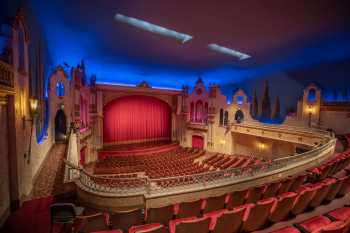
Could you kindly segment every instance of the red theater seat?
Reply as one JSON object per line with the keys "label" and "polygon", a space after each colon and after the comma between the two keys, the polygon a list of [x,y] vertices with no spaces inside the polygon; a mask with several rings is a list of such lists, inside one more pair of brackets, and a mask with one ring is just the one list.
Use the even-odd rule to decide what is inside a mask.
{"label": "red theater seat", "polygon": [[265,199],[270,197],[274,197],[276,194],[281,184],[279,183],[281,182],[277,182],[273,183],[270,183],[265,190],[263,194],[262,199]]}
{"label": "red theater seat", "polygon": [[208,217],[205,217],[201,218],[195,218],[179,219],[173,220],[169,222],[169,229],[170,233],[208,233],[209,231],[209,227],[211,219]]}
{"label": "red theater seat", "polygon": [[282,228],[272,232],[270,233],[300,233],[300,232],[297,228],[293,227],[284,227],[286,228]]}
{"label": "red theater seat", "polygon": [[335,210],[328,213],[327,216],[328,216],[333,219],[336,220],[345,221],[349,219],[350,219],[350,207],[342,207],[344,208],[339,208]]}
{"label": "red theater seat", "polygon": [[261,199],[263,191],[264,191],[265,187],[266,186],[260,186],[256,187],[249,189],[248,193],[247,191],[246,199],[245,203],[255,203],[259,200]]}
{"label": "red theater seat", "polygon": [[299,224],[296,224],[305,232],[316,232],[320,230],[324,227],[333,222],[328,218],[324,216],[317,216],[312,218],[311,218]]}
{"label": "red theater seat", "polygon": [[289,178],[283,181],[282,182],[280,187],[278,191],[278,195],[280,195],[281,194],[289,191],[295,179],[293,178]]}
{"label": "red theater seat", "polygon": [[168,223],[174,216],[174,206],[172,205],[168,205],[170,206],[166,206],[157,208],[148,208],[146,209],[145,222],[148,223],[160,223],[166,225],[168,225]]}
{"label": "red theater seat", "polygon": [[180,218],[195,217],[199,217],[200,215],[202,204],[202,200],[196,200],[198,201],[188,202],[183,202],[178,205],[178,210],[176,214],[176,218]]}
{"label": "red theater seat", "polygon": [[350,222],[349,220],[345,222],[341,221],[337,221],[333,222],[322,228],[321,229],[319,232],[322,233],[348,233],[349,231]]}
{"label": "red theater seat", "polygon": [[229,209],[233,209],[233,208],[241,205],[244,204],[245,198],[247,191],[245,190],[241,190],[243,191],[236,191],[234,192],[230,195],[229,200],[227,204],[227,208]]}
{"label": "red theater seat", "polygon": [[168,233],[168,229],[164,227],[164,225],[157,223],[153,224],[149,224],[136,226],[132,226],[129,230],[128,232],[131,233]]}
{"label": "red theater seat", "polygon": [[303,184],[304,184],[304,183],[306,179],[306,175],[301,175],[296,178],[295,179],[290,188],[289,191],[294,192]]}
{"label": "red theater seat", "polygon": [[238,207],[233,210],[229,211],[229,210],[221,212],[218,216],[214,216],[211,218],[211,222],[210,227],[211,233],[234,233],[239,232],[240,229],[242,225],[244,214],[247,208],[243,207]]}
{"label": "red theater seat", "polygon": [[336,179],[336,181],[331,185],[330,189],[325,198],[325,201],[329,201],[327,202],[334,200],[336,196],[340,190],[343,183],[346,178],[347,177],[343,177],[343,178]]}
{"label": "red theater seat", "polygon": [[349,192],[350,186],[350,176],[347,176],[344,180],[344,181],[338,193],[338,196],[343,196]]}
{"label": "red theater seat", "polygon": [[225,208],[226,194],[224,195],[214,197],[210,197],[204,200],[204,208],[203,212],[204,214],[210,212],[221,209],[223,209]]}
{"label": "red theater seat", "polygon": [[247,209],[244,216],[243,221],[244,219],[242,230],[246,232],[254,231],[259,229],[263,227],[267,221],[270,213],[270,211],[273,205],[276,200],[275,198],[269,198],[257,202],[257,204],[246,204]]}
{"label": "red theater seat", "polygon": [[299,215],[297,214],[303,213],[309,204],[315,192],[315,190],[309,187],[302,187],[298,189],[298,193],[299,193],[296,199],[295,200],[293,207],[291,211],[294,215]]}
{"label": "red theater seat", "polygon": [[309,204],[309,207],[314,208],[320,206],[323,201],[328,193],[332,184],[335,182],[335,179],[329,179],[327,178],[322,182],[315,185],[319,186],[316,190],[314,195],[312,199]]}
{"label": "red theater seat", "polygon": [[274,223],[281,221],[287,218],[290,212],[293,207],[295,201],[298,195],[297,193],[291,192],[286,192],[288,193],[284,193],[277,197],[277,200],[272,207],[270,217],[269,215],[269,220]]}
{"label": "red theater seat", "polygon": [[93,233],[123,233],[123,231],[116,229],[118,230],[108,230],[104,231],[90,232]]}

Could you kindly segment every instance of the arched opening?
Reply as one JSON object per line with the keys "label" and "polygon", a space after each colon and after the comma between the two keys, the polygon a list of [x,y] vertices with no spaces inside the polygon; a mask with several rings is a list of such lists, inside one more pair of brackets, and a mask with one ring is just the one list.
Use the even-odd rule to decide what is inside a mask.
{"label": "arched opening", "polygon": [[142,142],[161,141],[171,140],[171,108],[167,103],[157,98],[149,96],[132,95],[130,96],[124,96],[113,100],[104,107],[103,132],[103,138],[105,144],[140,143]]}
{"label": "arched opening", "polygon": [[223,117],[224,113],[223,109],[220,109],[220,114],[219,125],[222,126],[223,124],[223,119],[224,115]]}
{"label": "arched opening", "polygon": [[66,140],[67,123],[66,116],[63,110],[61,109],[59,109],[56,114],[55,119],[55,141],[62,141]]}
{"label": "arched opening", "polygon": [[225,111],[224,114],[224,126],[227,126],[229,122],[229,115],[228,111]]}
{"label": "arched opening", "polygon": [[199,99],[196,103],[196,116],[195,119],[196,117],[195,121],[197,122],[201,122],[200,123],[203,121],[203,102],[200,100]]}
{"label": "arched opening", "polygon": [[193,122],[195,117],[194,116],[194,104],[195,103],[191,102],[190,107],[190,121]]}
{"label": "arched opening", "polygon": [[244,119],[244,114],[240,109],[236,111],[235,115],[235,119],[236,123],[241,123]]}
{"label": "arched opening", "polygon": [[308,98],[307,96],[308,102],[309,102],[311,103],[316,101],[316,90],[315,88],[311,88],[308,93]]}
{"label": "arched opening", "polygon": [[199,149],[203,149],[204,145],[204,140],[202,136],[194,135],[192,137],[192,147],[195,148]]}

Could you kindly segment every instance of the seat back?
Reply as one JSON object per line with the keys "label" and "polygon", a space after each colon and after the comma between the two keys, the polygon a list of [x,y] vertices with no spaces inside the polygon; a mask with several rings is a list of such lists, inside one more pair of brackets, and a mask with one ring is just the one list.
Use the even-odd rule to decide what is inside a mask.
{"label": "seat back", "polygon": [[330,189],[325,198],[326,201],[332,201],[336,196],[340,190],[341,187],[343,183],[346,178],[347,177],[345,177],[337,179],[335,183],[332,184]]}
{"label": "seat back", "polygon": [[275,183],[270,183],[267,188],[264,192],[262,196],[262,199],[265,199],[271,197],[275,197],[276,194],[281,184],[279,183],[281,182],[273,182]]}
{"label": "seat back", "polygon": [[332,223],[322,228],[319,232],[320,233],[345,233],[349,232],[350,220],[349,220],[345,222],[341,221],[332,222]]}
{"label": "seat back", "polygon": [[281,221],[287,218],[293,206],[295,200],[297,196],[297,193],[292,192],[289,192],[282,194],[278,197],[271,210],[271,213],[269,219],[273,223]]}
{"label": "seat back", "polygon": [[296,178],[295,179],[291,186],[289,190],[291,192],[295,192],[303,183],[304,185],[304,183],[306,179],[306,175],[301,175]]}
{"label": "seat back", "polygon": [[289,191],[295,179],[293,178],[289,178],[283,181],[282,182],[280,187],[278,191],[278,195],[280,195],[281,194]]}
{"label": "seat back", "polygon": [[326,178],[322,183],[322,187],[317,190],[314,196],[310,202],[309,207],[314,208],[320,206],[323,201],[328,193],[333,183],[335,183],[335,180]]}
{"label": "seat back", "polygon": [[248,191],[244,190],[241,190],[243,191],[236,191],[232,193],[229,200],[227,204],[227,208],[231,210],[232,209],[235,207],[239,206],[243,204],[244,204],[246,193]]}
{"label": "seat back", "polygon": [[205,217],[201,218],[193,220],[186,220],[182,221],[175,225],[175,232],[173,233],[208,233],[209,231],[210,218],[208,217]]}
{"label": "seat back", "polygon": [[257,202],[257,204],[247,209],[247,211],[245,214],[243,226],[243,231],[246,232],[255,231],[263,227],[266,223],[271,209],[273,205],[276,200],[276,198],[269,198]]}
{"label": "seat back", "polygon": [[58,203],[50,205],[51,222],[54,223],[73,223],[76,216],[75,207],[75,205],[71,203]]}
{"label": "seat back", "polygon": [[113,229],[120,229],[124,232],[127,232],[130,227],[134,225],[141,225],[143,222],[143,218],[142,209],[134,209],[136,210],[127,211],[117,212],[110,214],[110,221]]}
{"label": "seat back", "polygon": [[350,183],[350,176],[347,176],[344,180],[344,181],[338,193],[339,196],[343,196],[349,191]]}
{"label": "seat back", "polygon": [[249,190],[247,195],[245,203],[255,203],[259,200],[261,199],[263,191],[265,187],[263,186],[257,186],[259,187],[255,187]]}
{"label": "seat back", "polygon": [[173,219],[174,215],[174,208],[172,205],[168,205],[170,206],[166,206],[157,208],[148,208],[146,209],[145,222],[148,223],[160,223],[166,225],[167,225],[170,220]]}
{"label": "seat back", "polygon": [[179,210],[176,216],[176,218],[183,218],[190,217],[199,216],[201,211],[202,200],[196,200],[198,201],[188,202],[184,202],[180,203],[179,208]]}
{"label": "seat back", "polygon": [[314,193],[314,192],[315,191],[310,188],[305,188],[305,189],[301,191],[295,200],[294,205],[294,206],[291,211],[291,212],[295,215],[302,213],[306,209],[309,204]]}
{"label": "seat back", "polygon": [[205,208],[204,207],[203,213],[206,213],[225,208],[225,205],[226,195],[221,195],[223,196],[210,197],[206,199],[206,203]]}
{"label": "seat back", "polygon": [[240,229],[242,225],[244,215],[246,208],[239,208],[239,207],[233,210],[224,212],[224,213],[217,218],[216,223],[214,229],[210,232],[215,233],[234,233],[239,232]]}

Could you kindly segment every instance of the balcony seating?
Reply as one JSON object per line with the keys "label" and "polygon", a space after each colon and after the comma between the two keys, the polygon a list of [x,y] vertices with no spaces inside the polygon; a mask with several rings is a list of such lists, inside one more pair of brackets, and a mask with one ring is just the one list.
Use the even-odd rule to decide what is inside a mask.
{"label": "balcony seating", "polygon": [[174,209],[173,205],[169,205],[167,206],[156,208],[147,208],[145,212],[145,223],[160,223],[164,225],[167,225],[169,221],[173,219],[174,215]]}
{"label": "balcony seating", "polygon": [[179,219],[173,220],[169,222],[169,227],[170,233],[208,233],[209,231],[209,227],[211,219],[208,217],[204,217],[200,218],[184,219]]}
{"label": "balcony seating", "polygon": [[274,204],[271,209],[271,212],[269,217],[269,221],[273,223],[275,223],[283,220],[287,218],[293,206],[298,194],[293,192],[288,192],[282,194],[277,197],[277,201]]}
{"label": "balcony seating", "polygon": [[343,196],[347,193],[349,192],[350,186],[350,175],[348,176],[344,179],[344,180],[342,185],[338,193],[338,196]]}
{"label": "balcony seating", "polygon": [[342,207],[344,208],[339,208],[335,210],[328,213],[327,214],[328,217],[334,220],[343,221],[347,221],[345,220],[350,219],[350,207]]}
{"label": "balcony seating", "polygon": [[304,212],[307,207],[309,204],[315,192],[314,189],[313,189],[309,187],[302,187],[298,189],[298,192],[299,194],[295,200],[293,207],[291,211],[292,214],[297,215]]}
{"label": "balcony seating", "polygon": [[290,226],[292,227],[285,227],[272,232],[270,233],[301,233],[297,228]]}
{"label": "balcony seating", "polygon": [[242,225],[243,221],[244,214],[246,210],[246,208],[242,207],[240,208],[236,208],[233,210],[228,210],[222,211],[219,215],[211,217],[211,221],[210,228],[211,233],[234,233],[239,232],[240,229]]}
{"label": "balcony seating", "polygon": [[124,232],[127,232],[130,227],[134,225],[142,225],[143,221],[143,218],[142,209],[135,209],[135,210],[119,212],[115,212],[111,214],[110,215],[110,222],[113,229],[120,229]]}
{"label": "balcony seating", "polygon": [[304,184],[305,181],[307,177],[305,176],[307,175],[302,174],[304,175],[301,175],[295,178],[295,179],[288,191],[294,192],[303,184]]}
{"label": "balcony seating", "polygon": [[278,195],[282,194],[283,193],[288,192],[293,184],[295,179],[293,178],[289,178],[285,179],[285,180],[281,182],[281,185],[278,191]]}
{"label": "balcony seating", "polygon": [[245,190],[241,190],[243,191],[236,191],[231,194],[228,201],[227,205],[227,209],[231,210],[236,207],[241,205],[244,204],[245,198],[247,191]]}
{"label": "balcony seating", "polygon": [[223,209],[225,208],[226,198],[227,194],[219,196],[211,197],[210,197],[204,200],[203,206],[204,206],[203,210],[203,214],[210,212],[217,211],[215,210]]}
{"label": "balcony seating", "polygon": [[299,228],[303,230],[305,232],[316,232],[333,222],[330,219],[324,216],[315,216],[317,217],[313,217],[299,224],[298,223]]}
{"label": "balcony seating", "polygon": [[315,208],[321,205],[327,195],[330,190],[330,189],[332,186],[336,181],[335,179],[327,178],[325,180],[320,183],[321,187],[321,188],[317,190],[314,196],[310,202],[309,207],[314,208]]}
{"label": "balcony seating", "polygon": [[336,179],[336,181],[331,185],[330,189],[325,198],[325,201],[329,202],[333,200],[335,198],[339,191],[343,183],[346,178],[347,177],[343,177],[343,178]]}
{"label": "balcony seating", "polygon": [[260,186],[252,188],[247,192],[246,199],[245,203],[255,203],[259,200],[261,199],[263,191],[264,191],[265,187],[266,186]]}
{"label": "balcony seating", "polygon": [[[312,217],[300,223],[294,224],[295,227],[285,227],[272,232],[274,233],[348,233],[350,229],[350,217],[345,215],[340,218],[342,219],[336,219],[332,217],[327,214],[326,216],[318,216]],[[333,211],[331,212],[340,212],[344,211],[344,208],[340,208]],[[340,220],[343,219],[345,220]]]}
{"label": "balcony seating", "polygon": [[196,217],[200,216],[202,205],[202,200],[196,200],[198,201],[188,202],[183,202],[178,205],[178,209],[174,212],[176,212],[176,218],[183,218],[192,217],[196,216]]}
{"label": "balcony seating", "polygon": [[267,198],[276,196],[276,194],[281,184],[279,183],[281,182],[276,182],[268,184],[266,188],[263,193],[262,198],[262,199],[266,199]]}
{"label": "balcony seating", "polygon": [[167,228],[163,225],[158,223],[153,223],[155,224],[150,224],[135,226],[133,226],[129,229],[128,233],[167,233],[169,232]]}
{"label": "balcony seating", "polygon": [[270,212],[271,209],[273,205],[276,200],[275,198],[269,198],[267,199],[261,200],[256,203],[258,204],[247,204],[245,205],[247,209],[244,215],[243,222],[242,230],[245,232],[255,231],[262,228],[266,223],[268,219]]}

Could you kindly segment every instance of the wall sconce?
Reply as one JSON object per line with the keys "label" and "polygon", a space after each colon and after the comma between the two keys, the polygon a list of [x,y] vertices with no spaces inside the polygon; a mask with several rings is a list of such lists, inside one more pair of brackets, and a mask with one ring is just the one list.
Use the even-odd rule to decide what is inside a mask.
{"label": "wall sconce", "polygon": [[30,114],[31,118],[29,119],[25,119],[25,117],[23,117],[23,126],[25,129],[25,122],[27,121],[31,122],[30,136],[29,140],[29,144],[28,155],[27,161],[28,165],[30,163],[31,153],[31,149],[32,137],[34,122],[36,116],[37,116],[38,112],[38,108],[39,102],[37,98],[32,97],[30,98],[29,99],[29,106]]}

